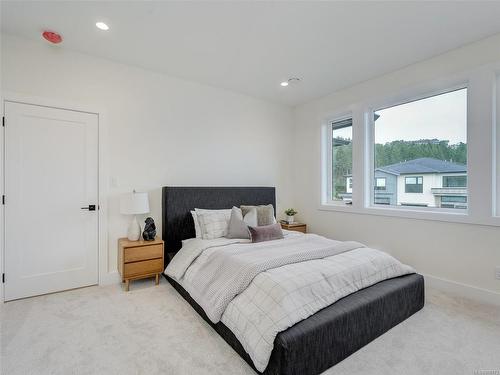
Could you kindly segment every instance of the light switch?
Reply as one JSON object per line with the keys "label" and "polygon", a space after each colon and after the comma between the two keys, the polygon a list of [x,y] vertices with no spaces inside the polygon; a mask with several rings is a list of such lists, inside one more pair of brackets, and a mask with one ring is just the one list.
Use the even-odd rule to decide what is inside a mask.
{"label": "light switch", "polygon": [[114,188],[118,188],[119,186],[119,181],[118,177],[114,176],[112,177],[111,178],[111,187]]}

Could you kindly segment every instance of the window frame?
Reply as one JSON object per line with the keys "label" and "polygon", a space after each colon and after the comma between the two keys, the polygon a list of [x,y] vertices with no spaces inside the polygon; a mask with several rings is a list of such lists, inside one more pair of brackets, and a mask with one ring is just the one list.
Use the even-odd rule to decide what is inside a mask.
{"label": "window frame", "polygon": [[[397,94],[385,96],[366,104],[365,109],[366,144],[365,149],[365,159],[368,164],[366,168],[366,172],[373,179],[375,168],[375,126],[374,115],[377,111],[425,99],[463,89],[467,89],[467,126],[466,133],[468,146],[470,140],[469,128],[469,103],[470,97],[469,80],[463,77],[448,80],[438,81],[431,83],[404,90]],[[393,205],[388,206],[378,205],[374,203],[374,188],[372,184],[366,187],[369,192],[373,192],[367,199],[368,204],[365,205],[364,209],[385,210],[390,210],[389,216],[417,217],[432,218],[438,217],[444,221],[448,221],[448,219],[457,215],[467,216],[467,210],[459,210],[448,208]],[[467,152],[467,160],[469,165],[469,159],[470,153],[468,147]],[[403,215],[393,215],[395,210]]]}
{"label": "window frame", "polygon": [[[456,196],[448,195],[444,195],[442,196],[441,197],[441,202],[443,202],[443,199],[444,198],[448,198],[444,202],[447,203],[467,203],[467,196],[463,197],[464,196]],[[465,198],[465,200],[464,201],[454,200],[448,200],[448,199],[449,198]]]}
{"label": "window frame", "polygon": [[[375,176],[374,190],[377,191],[387,191],[387,178],[385,177],[377,177]],[[384,185],[382,186],[378,186],[378,180],[384,180]],[[381,204],[379,203],[378,203],[376,204]]]}
{"label": "window frame", "polygon": [[[467,188],[467,175],[443,175],[442,178],[442,187],[445,188]],[[450,178],[454,178],[461,177],[465,177],[465,185],[461,186],[452,186],[446,185],[445,187],[445,180]]]}
{"label": "window frame", "polygon": [[493,209],[492,216],[500,222],[500,63],[495,66],[494,72],[493,95],[493,125],[492,134],[493,162],[492,168],[493,174]]}
{"label": "window frame", "polygon": [[[414,175],[416,176],[405,176],[405,194],[423,194],[423,184],[424,176],[418,175]],[[415,185],[416,187],[420,186],[421,187],[420,191],[408,191],[408,185]],[[415,179],[416,183],[414,184],[410,184],[406,181],[408,181],[408,179]],[[421,183],[417,182],[421,179]]]}
{"label": "window frame", "polygon": [[[324,205],[352,208],[352,201],[350,202],[339,200],[334,200],[333,197],[333,139],[332,135],[334,123],[351,119],[351,125],[353,136],[351,142],[354,147],[354,119],[351,110],[340,114],[327,117],[324,122],[322,132],[322,162],[321,164],[323,180],[322,185],[322,195],[321,204]],[[354,179],[352,174],[350,179]],[[353,152],[353,157],[354,155],[354,149]]]}
{"label": "window frame", "polygon": [[[327,149],[325,131],[321,131],[320,153],[322,162],[318,168],[321,182],[320,197],[317,208],[319,210],[401,218],[492,226],[500,227],[500,107],[500,84],[500,62],[497,61],[445,76],[435,76],[430,72],[424,73],[428,78],[407,80],[405,84],[382,87],[377,92],[378,96],[359,94],[358,99],[344,106],[337,107],[337,113],[343,115],[349,112],[353,119],[353,178],[356,182],[356,188],[353,194],[353,206],[329,204],[324,198],[325,194],[326,171],[324,154]],[[467,210],[428,207],[428,208],[392,206],[374,204],[374,156],[372,142],[374,138],[373,112],[382,108],[405,103],[456,90],[467,87],[467,152],[468,178],[467,185],[468,197]],[[321,127],[326,124],[325,119],[339,118],[341,116],[331,116],[332,112],[325,109],[320,121]]]}

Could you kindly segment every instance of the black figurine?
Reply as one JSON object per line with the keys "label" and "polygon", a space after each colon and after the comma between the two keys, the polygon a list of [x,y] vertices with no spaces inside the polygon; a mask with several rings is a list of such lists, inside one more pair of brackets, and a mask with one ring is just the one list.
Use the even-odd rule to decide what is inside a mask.
{"label": "black figurine", "polygon": [[146,224],[144,228],[143,235],[142,235],[144,240],[147,241],[152,241],[155,239],[156,233],[156,227],[153,218],[149,217],[145,220]]}

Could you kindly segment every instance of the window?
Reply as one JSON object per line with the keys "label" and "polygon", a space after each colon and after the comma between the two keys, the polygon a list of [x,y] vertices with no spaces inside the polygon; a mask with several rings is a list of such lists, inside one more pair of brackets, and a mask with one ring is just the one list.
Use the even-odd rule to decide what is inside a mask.
{"label": "window", "polygon": [[377,197],[376,195],[375,200],[375,204],[389,205],[390,203],[390,198],[381,197]]}
{"label": "window", "polygon": [[[381,204],[416,207],[443,208],[463,208],[464,202],[446,202],[446,197],[443,205],[442,197],[450,194],[450,189],[454,190],[451,195],[459,195],[462,199],[467,197],[467,89],[464,88],[380,109],[374,111],[374,158],[372,202],[376,205]],[[386,177],[383,183],[381,176]]]}
{"label": "window", "polygon": [[352,177],[347,177],[347,181],[346,190],[347,193],[352,193],[352,189],[353,185],[352,181]]}
{"label": "window", "polygon": [[448,188],[460,187],[464,188],[467,187],[467,176],[443,176],[443,187],[450,187]]}
{"label": "window", "polygon": [[466,209],[467,207],[467,197],[463,196],[442,196],[441,199],[441,207],[444,208],[451,208]]}
{"label": "window", "polygon": [[331,167],[330,165],[332,178],[331,183],[331,199],[334,201],[343,202],[349,205],[352,201],[352,188],[353,190],[352,177],[352,117],[331,122]]}
{"label": "window", "polygon": [[[473,224],[500,226],[500,61],[448,76],[437,77],[434,81],[421,82],[414,86],[384,94],[387,90],[379,90],[378,94],[367,97],[361,94],[357,100],[345,102],[344,108],[339,108],[337,102],[332,110],[342,111],[345,116],[332,118],[321,124],[321,201],[320,210]],[[341,158],[343,148],[348,150],[349,162],[343,162],[348,158]],[[320,116],[324,108],[313,115]],[[374,93],[379,85],[373,83]],[[349,135],[341,135],[341,131],[347,131]],[[475,140],[469,146],[468,139]],[[350,202],[353,207],[346,207]]]}
{"label": "window", "polygon": [[405,177],[405,193],[423,193],[423,177],[419,176],[420,177]]}
{"label": "window", "polygon": [[453,196],[442,196],[441,199],[442,202],[446,202],[455,203],[453,202],[462,203],[467,203],[467,197]]}
{"label": "window", "polygon": [[375,190],[386,190],[386,178],[384,177],[376,177],[375,182]]}

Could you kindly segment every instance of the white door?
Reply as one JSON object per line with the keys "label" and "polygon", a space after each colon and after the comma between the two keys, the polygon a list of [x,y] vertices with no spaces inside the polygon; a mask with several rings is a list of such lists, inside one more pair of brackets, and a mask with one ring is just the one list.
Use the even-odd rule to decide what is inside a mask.
{"label": "white door", "polygon": [[[90,285],[98,284],[98,119],[96,114],[5,101],[5,285],[5,301]],[[89,210],[89,205],[95,205],[96,210]]]}

